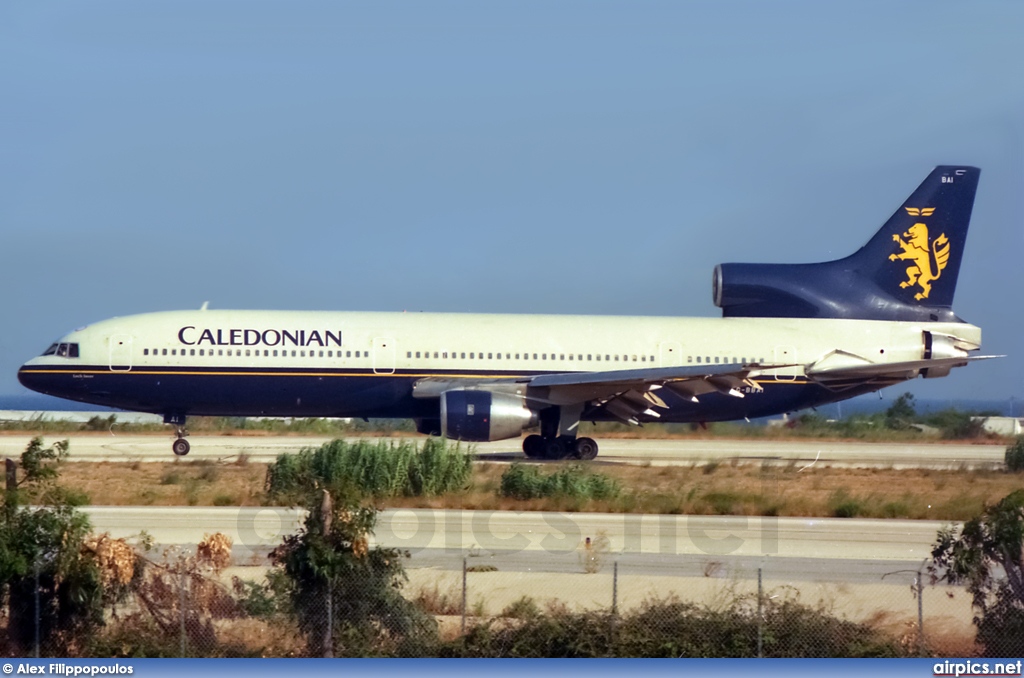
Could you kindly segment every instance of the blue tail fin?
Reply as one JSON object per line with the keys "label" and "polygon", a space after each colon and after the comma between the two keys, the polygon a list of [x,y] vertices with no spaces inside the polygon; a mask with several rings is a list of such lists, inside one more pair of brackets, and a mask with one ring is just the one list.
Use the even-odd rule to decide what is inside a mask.
{"label": "blue tail fin", "polygon": [[725,316],[855,318],[862,319],[956,321],[952,305],[980,171],[975,167],[939,166],[931,173],[865,246],[852,255],[840,260],[815,264],[723,264],[715,269],[715,301]]}

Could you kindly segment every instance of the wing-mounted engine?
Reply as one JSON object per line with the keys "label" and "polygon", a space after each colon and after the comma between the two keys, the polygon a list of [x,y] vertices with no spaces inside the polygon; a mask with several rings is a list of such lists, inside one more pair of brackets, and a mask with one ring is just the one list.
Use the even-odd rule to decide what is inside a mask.
{"label": "wing-mounted engine", "polygon": [[440,394],[441,433],[445,438],[473,442],[485,442],[519,437],[524,429],[538,425],[537,414],[526,407],[522,397],[514,394],[471,389],[453,389]]}

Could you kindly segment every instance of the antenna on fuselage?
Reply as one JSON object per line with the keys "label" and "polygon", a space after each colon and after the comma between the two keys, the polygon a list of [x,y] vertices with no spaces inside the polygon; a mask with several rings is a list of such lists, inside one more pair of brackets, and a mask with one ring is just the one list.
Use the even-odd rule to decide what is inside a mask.
{"label": "antenna on fuselage", "polygon": [[205,311],[207,310],[209,305],[209,301],[204,301],[200,309],[201,311]]}

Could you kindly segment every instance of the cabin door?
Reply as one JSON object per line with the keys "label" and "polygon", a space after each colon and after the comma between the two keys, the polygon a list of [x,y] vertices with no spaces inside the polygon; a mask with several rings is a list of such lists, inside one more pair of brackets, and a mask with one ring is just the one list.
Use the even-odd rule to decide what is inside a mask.
{"label": "cabin door", "polygon": [[110,337],[109,342],[109,369],[112,371],[130,371],[132,367],[132,354],[133,336],[124,334],[115,334]]}

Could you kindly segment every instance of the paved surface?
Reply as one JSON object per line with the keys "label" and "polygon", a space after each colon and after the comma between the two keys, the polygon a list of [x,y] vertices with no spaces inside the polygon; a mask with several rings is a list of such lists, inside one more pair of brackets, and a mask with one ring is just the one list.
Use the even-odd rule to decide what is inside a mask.
{"label": "paved surface", "polygon": [[[892,443],[867,443],[802,441],[695,439],[658,440],[626,439],[601,439],[598,463],[620,463],[670,465],[731,461],[759,463],[768,460],[783,464],[849,466],[951,468],[1002,465],[1005,449],[1003,445]],[[175,459],[170,450],[172,435],[119,435],[106,433],[47,436],[51,440],[71,438],[70,461],[166,462]],[[243,436],[191,436],[192,451],[185,459],[233,459],[244,453],[254,462],[271,462],[280,454],[300,451],[303,447],[320,446],[331,437]],[[525,459],[518,440],[478,444],[474,446],[481,460],[501,462]],[[0,456],[18,457],[32,436],[0,436]]]}
{"label": "paved surface", "polygon": [[[505,571],[578,572],[587,536],[595,543],[606,537],[605,559],[613,558],[632,572],[654,575],[755,577],[758,567],[773,578],[818,581],[880,581],[883,574],[906,569],[916,570],[927,556],[941,523],[929,521],[819,519],[707,516],[642,516],[638,515],[400,509],[380,513],[374,543],[410,551],[413,566],[460,570],[463,557],[475,564],[491,564]],[[300,529],[303,513],[297,509],[262,507],[169,508],[165,507],[87,507],[94,530],[126,538],[146,531],[159,545],[196,544],[206,533],[221,532],[232,538],[237,563],[268,553],[284,536]]]}

